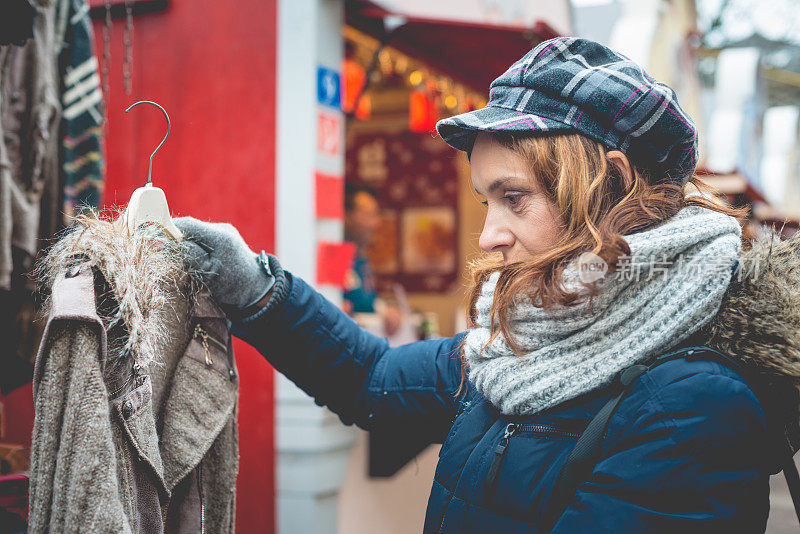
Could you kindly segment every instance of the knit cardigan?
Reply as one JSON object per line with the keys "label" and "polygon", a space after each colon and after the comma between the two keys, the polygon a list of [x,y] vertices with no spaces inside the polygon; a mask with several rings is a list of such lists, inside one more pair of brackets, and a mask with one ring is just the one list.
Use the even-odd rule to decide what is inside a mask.
{"label": "knit cardigan", "polygon": [[235,479],[238,468],[236,414],[238,381],[225,316],[206,298],[199,298],[193,306],[188,302],[175,302],[175,322],[169,326],[171,337],[157,361],[143,369],[131,358],[114,358],[108,348],[108,327],[99,317],[96,287],[103,278],[86,263],[60,274],[53,285],[51,311],[34,372],[35,417],[31,452],[30,533],[72,531],[85,533],[234,532]]}

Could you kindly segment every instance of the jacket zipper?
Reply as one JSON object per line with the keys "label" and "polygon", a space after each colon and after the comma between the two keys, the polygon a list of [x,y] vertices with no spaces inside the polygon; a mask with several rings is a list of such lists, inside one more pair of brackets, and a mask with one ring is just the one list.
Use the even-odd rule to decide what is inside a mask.
{"label": "jacket zipper", "polygon": [[205,534],[205,505],[203,497],[202,470],[202,463],[198,465],[198,489],[200,504],[200,519],[201,523],[200,528],[200,533]]}
{"label": "jacket zipper", "polygon": [[195,327],[194,333],[194,337],[199,340],[204,350],[205,362],[207,366],[211,366],[213,362],[210,355],[209,344],[209,340],[223,351],[227,351],[227,346],[212,336],[198,323]]}
{"label": "jacket zipper", "polygon": [[504,434],[494,451],[494,456],[487,475],[487,493],[490,499],[496,489],[497,477],[509,444],[510,439],[516,432],[532,433],[546,437],[560,437],[579,438],[581,434],[574,432],[566,431],[553,426],[540,424],[521,424],[509,423],[505,428]]}
{"label": "jacket zipper", "polygon": [[523,432],[533,433],[547,437],[562,437],[579,438],[582,434],[575,432],[566,431],[553,426],[540,424],[521,424],[517,426],[517,430]]}
{"label": "jacket zipper", "polygon": [[505,428],[504,434],[494,451],[494,456],[487,477],[487,491],[490,496],[494,493],[498,472],[502,464],[508,445],[510,437],[517,431],[518,425],[514,423],[509,423]]}
{"label": "jacket zipper", "polygon": [[[460,404],[456,414],[453,419],[453,426],[458,418],[470,405],[471,401],[464,401],[459,403]],[[440,534],[443,532],[444,523],[446,514],[447,506],[445,506],[445,510],[443,510],[441,518],[440,525],[437,532]],[[447,442],[451,436],[449,435],[445,442],[440,449],[439,454],[441,457],[441,453],[444,449]],[[451,428],[451,434],[453,431]]]}

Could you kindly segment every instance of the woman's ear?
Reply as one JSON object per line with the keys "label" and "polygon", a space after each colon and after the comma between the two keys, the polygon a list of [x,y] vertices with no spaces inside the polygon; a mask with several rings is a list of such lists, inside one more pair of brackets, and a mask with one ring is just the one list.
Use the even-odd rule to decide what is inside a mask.
{"label": "woman's ear", "polygon": [[634,181],[633,171],[629,160],[625,154],[617,150],[613,150],[606,153],[606,156],[609,162],[615,167],[626,190],[630,189]]}

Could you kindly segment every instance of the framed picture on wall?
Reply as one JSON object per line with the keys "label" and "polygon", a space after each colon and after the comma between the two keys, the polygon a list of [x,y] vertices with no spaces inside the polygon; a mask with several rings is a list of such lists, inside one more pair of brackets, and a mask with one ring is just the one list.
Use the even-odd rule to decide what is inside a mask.
{"label": "framed picture on wall", "polygon": [[400,132],[360,132],[348,138],[344,178],[349,182],[368,186],[375,191],[381,210],[381,223],[373,243],[367,250],[380,290],[389,290],[396,282],[410,292],[446,292],[457,281],[458,265],[458,170],[453,152],[446,144],[426,133]]}
{"label": "framed picture on wall", "polygon": [[439,206],[435,207],[415,208],[406,209],[403,213],[402,236],[402,248],[403,272],[411,274],[433,273],[438,274],[449,274],[457,268],[456,249],[454,245],[456,238],[456,221],[455,212],[450,206]]}

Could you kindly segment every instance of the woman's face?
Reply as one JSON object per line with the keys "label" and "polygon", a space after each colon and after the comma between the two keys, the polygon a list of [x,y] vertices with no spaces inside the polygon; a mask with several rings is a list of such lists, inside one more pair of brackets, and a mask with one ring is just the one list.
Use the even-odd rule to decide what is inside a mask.
{"label": "woman's face", "polygon": [[558,207],[549,199],[523,157],[515,152],[496,143],[488,133],[480,133],[476,138],[470,158],[472,183],[475,190],[481,197],[487,209],[484,225],[479,241],[480,248],[486,252],[500,252],[503,256],[504,265],[536,257],[550,250],[556,243],[562,227]]}

